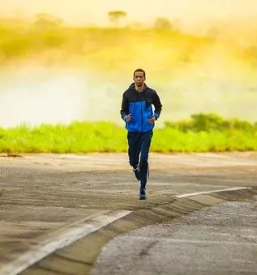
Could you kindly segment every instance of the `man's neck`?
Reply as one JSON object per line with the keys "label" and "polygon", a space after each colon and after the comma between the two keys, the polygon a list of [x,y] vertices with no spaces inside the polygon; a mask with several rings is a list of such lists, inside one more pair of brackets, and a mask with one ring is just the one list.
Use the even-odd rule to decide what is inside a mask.
{"label": "man's neck", "polygon": [[135,85],[135,88],[137,92],[142,92],[144,89],[144,84],[141,86],[139,86]]}

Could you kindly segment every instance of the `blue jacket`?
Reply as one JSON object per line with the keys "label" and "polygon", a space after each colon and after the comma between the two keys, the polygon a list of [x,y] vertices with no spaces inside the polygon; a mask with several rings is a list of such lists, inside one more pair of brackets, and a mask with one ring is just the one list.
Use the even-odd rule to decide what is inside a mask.
{"label": "blue jacket", "polygon": [[[146,84],[143,91],[139,92],[135,90],[135,85],[133,82],[129,87],[123,94],[120,115],[121,113],[121,118],[125,121],[127,115],[131,114],[131,121],[125,124],[126,129],[130,132],[146,132],[154,128],[154,124],[150,124],[148,120],[154,115],[157,120],[161,113],[162,109],[162,105],[159,97],[156,91],[150,88]],[[152,104],[156,108],[153,112]]]}

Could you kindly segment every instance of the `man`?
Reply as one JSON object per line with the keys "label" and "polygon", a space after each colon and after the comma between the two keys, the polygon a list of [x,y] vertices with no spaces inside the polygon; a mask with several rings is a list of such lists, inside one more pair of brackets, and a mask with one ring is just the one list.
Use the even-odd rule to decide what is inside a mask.
{"label": "man", "polygon": [[[155,121],[159,118],[162,110],[162,105],[159,97],[156,91],[152,89],[145,84],[146,76],[144,69],[138,69],[134,71],[133,79],[134,81],[123,94],[120,114],[125,123],[127,131],[128,149],[129,162],[133,169],[136,178],[141,182],[139,196],[140,199],[146,199],[146,189],[147,179],[149,175],[149,170],[148,159],[149,151],[153,134],[153,129],[155,125]],[[152,104],[155,108],[154,113],[153,111]]]}

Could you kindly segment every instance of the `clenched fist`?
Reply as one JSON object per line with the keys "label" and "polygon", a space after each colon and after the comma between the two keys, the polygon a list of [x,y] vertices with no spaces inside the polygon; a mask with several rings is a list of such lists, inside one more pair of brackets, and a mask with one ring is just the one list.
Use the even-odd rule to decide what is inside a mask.
{"label": "clenched fist", "polygon": [[128,122],[132,121],[131,120],[131,114],[130,114],[127,116],[126,117],[125,121]]}
{"label": "clenched fist", "polygon": [[155,120],[156,120],[155,116],[152,116],[150,120],[149,118],[149,122],[150,124],[154,124]]}

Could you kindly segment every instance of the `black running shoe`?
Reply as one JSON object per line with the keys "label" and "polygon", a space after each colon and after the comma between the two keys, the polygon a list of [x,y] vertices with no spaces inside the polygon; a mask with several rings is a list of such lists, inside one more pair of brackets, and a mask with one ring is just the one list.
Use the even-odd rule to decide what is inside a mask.
{"label": "black running shoe", "polygon": [[133,168],[133,171],[135,175],[136,179],[140,181],[141,180],[140,175],[140,171],[138,166],[137,168]]}
{"label": "black running shoe", "polygon": [[139,199],[142,200],[146,200],[146,193],[145,189],[141,189],[140,192]]}

